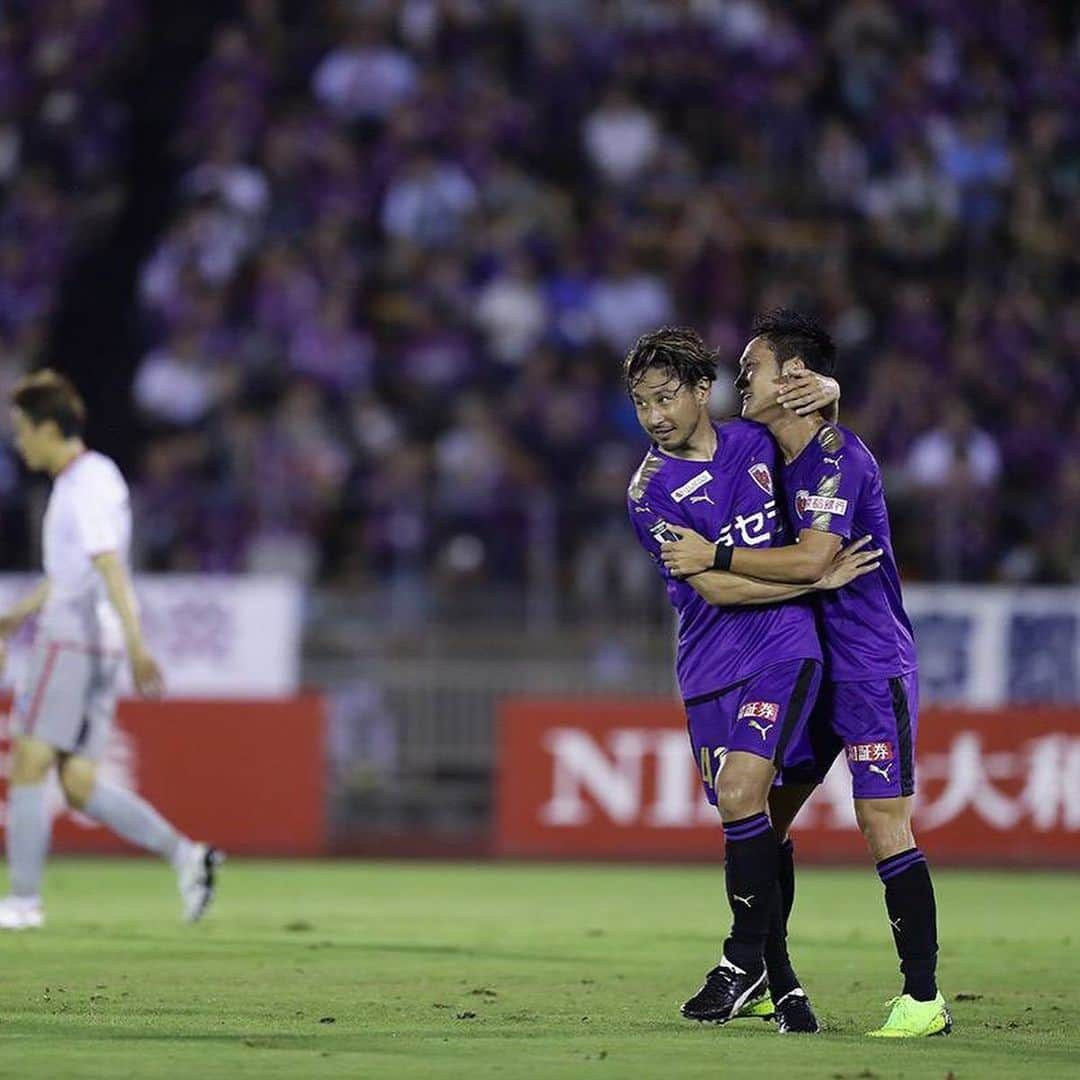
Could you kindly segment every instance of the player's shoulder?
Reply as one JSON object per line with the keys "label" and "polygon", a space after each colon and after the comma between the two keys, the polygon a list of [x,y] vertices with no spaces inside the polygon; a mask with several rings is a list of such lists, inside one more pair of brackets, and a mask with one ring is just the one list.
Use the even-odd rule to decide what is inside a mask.
{"label": "player's shoulder", "polygon": [[825,459],[873,470],[878,470],[878,465],[871,451],[854,431],[838,424],[826,424],[817,433],[814,440],[821,454]]}
{"label": "player's shoulder", "polygon": [[87,450],[79,464],[79,468],[76,474],[78,481],[82,484],[120,486],[126,487],[126,482],[119,467],[113,459],[99,451]]}
{"label": "player's shoulder", "polygon": [[742,453],[761,456],[765,455],[770,462],[775,456],[775,443],[766,426],[741,418],[733,418],[715,424],[718,435],[722,442],[725,456],[731,456]]}
{"label": "player's shoulder", "polygon": [[632,475],[628,488],[628,498],[630,502],[639,503],[645,501],[647,495],[653,487],[654,483],[664,470],[669,460],[651,448],[645,455],[641,463]]}

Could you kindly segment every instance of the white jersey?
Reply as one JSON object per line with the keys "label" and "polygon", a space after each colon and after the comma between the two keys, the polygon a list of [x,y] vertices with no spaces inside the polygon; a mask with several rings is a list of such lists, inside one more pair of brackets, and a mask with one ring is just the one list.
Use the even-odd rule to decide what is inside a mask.
{"label": "white jersey", "polygon": [[44,570],[51,586],[42,617],[44,630],[50,638],[68,639],[91,648],[117,649],[123,646],[122,624],[108,598],[105,583],[92,561],[98,555],[114,551],[126,567],[129,561],[131,536],[131,512],[128,486],[116,464],[105,455],[88,450],[74,459],[55,477],[43,522]]}

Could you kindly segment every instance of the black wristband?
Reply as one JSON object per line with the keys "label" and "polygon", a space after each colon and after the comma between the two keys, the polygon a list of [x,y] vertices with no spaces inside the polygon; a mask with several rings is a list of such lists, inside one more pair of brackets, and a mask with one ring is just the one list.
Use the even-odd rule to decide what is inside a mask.
{"label": "black wristband", "polygon": [[713,563],[713,570],[728,571],[731,565],[733,554],[733,547],[722,543],[715,544],[715,551]]}

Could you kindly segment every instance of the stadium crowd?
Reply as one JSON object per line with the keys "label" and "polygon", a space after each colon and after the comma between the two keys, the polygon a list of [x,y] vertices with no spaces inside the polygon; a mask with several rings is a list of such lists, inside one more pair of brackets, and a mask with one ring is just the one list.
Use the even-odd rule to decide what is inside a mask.
{"label": "stadium crowd", "polygon": [[[124,203],[123,169],[128,143],[128,114],[120,83],[141,34],[143,9],[139,0],[37,0],[0,6],[0,392],[7,401],[15,380],[35,363],[42,352],[65,273],[83,250],[104,232]],[[0,553],[8,565],[19,560],[26,535],[20,480],[13,455],[0,454]],[[6,416],[0,423],[0,435],[7,436]]]}
{"label": "stadium crowd", "polygon": [[[861,433],[885,468],[902,568],[909,578],[1054,582],[1080,580],[1080,261],[1073,238],[1080,234],[1080,41],[1075,13],[1019,0],[680,0],[433,0],[295,5],[246,0],[243,18],[223,24],[192,82],[174,143],[177,165],[173,213],[142,268],[138,289],[145,349],[131,392],[145,439],[136,474],[143,564],[156,569],[283,568],[333,582],[522,582],[555,550],[555,575],[587,599],[648,588],[625,518],[624,491],[643,445],[619,377],[620,356],[644,329],[671,322],[698,326],[724,358],[715,394],[718,414],[736,408],[729,383],[753,312],[778,305],[813,307],[824,314],[841,348],[842,420]],[[58,205],[39,172],[6,170],[0,259],[56,261],[50,244],[11,242],[23,205]],[[8,350],[18,330],[6,291],[0,300]],[[19,72],[3,68],[0,85],[8,110]],[[115,6],[80,0],[79,11]]]}

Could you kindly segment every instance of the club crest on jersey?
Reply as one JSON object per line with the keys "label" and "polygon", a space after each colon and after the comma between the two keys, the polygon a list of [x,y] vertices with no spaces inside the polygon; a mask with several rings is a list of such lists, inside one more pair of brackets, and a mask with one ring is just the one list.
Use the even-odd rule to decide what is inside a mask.
{"label": "club crest on jersey", "polygon": [[750,718],[761,719],[771,722],[775,722],[779,713],[779,707],[777,703],[762,701],[751,701],[742,705],[737,715],[738,719]]}
{"label": "club crest on jersey", "polygon": [[703,470],[678,488],[671,492],[671,497],[674,502],[680,503],[689,496],[693,494],[710,482],[713,478],[712,474],[707,470]]}
{"label": "club crest on jersey", "polygon": [[795,505],[796,512],[800,517],[809,512],[815,514],[821,513],[842,515],[846,513],[849,500],[818,495],[811,495],[806,489],[796,492]]}
{"label": "club crest on jersey", "polygon": [[768,466],[763,463],[755,463],[748,470],[750,476],[759,487],[769,495],[773,495],[773,484],[771,471]]}
{"label": "club crest on jersey", "polygon": [[846,749],[848,760],[852,762],[874,762],[891,761],[895,758],[891,742],[869,742],[871,743],[849,744]]}

